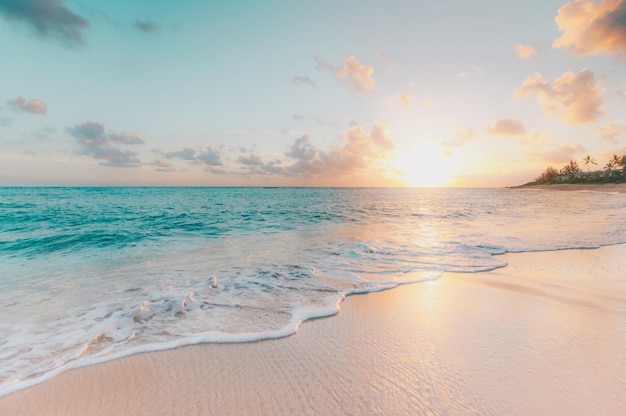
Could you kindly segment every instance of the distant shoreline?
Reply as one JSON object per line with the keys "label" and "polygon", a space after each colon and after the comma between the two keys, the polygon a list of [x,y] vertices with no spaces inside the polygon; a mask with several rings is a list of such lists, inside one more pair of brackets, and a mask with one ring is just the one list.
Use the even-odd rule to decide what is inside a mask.
{"label": "distant shoreline", "polygon": [[571,184],[564,183],[560,184],[528,184],[510,187],[512,189],[533,189],[548,190],[571,191],[586,191],[609,192],[613,192],[626,193],[626,183],[612,184]]}

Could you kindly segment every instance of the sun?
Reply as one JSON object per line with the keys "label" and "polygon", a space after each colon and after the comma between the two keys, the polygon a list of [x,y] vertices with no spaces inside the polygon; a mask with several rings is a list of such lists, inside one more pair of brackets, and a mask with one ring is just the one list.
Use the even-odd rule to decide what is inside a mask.
{"label": "sun", "polygon": [[418,187],[441,187],[450,186],[455,168],[455,159],[451,156],[447,156],[442,148],[438,144],[431,141],[422,140],[414,143],[412,147],[400,150],[396,158],[395,166],[396,166],[400,179],[404,181],[407,186]]}

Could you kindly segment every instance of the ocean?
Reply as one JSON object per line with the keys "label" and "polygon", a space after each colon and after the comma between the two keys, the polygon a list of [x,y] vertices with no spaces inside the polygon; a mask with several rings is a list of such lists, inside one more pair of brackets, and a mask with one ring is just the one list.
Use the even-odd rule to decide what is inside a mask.
{"label": "ocean", "polygon": [[244,342],[292,335],[304,320],[336,314],[344,297],[439,279],[446,271],[472,273],[506,267],[499,253],[590,248],[626,243],[626,194],[541,191],[505,189],[375,189],[301,188],[0,188],[0,396],[33,385],[66,370],[143,352],[207,342]]}

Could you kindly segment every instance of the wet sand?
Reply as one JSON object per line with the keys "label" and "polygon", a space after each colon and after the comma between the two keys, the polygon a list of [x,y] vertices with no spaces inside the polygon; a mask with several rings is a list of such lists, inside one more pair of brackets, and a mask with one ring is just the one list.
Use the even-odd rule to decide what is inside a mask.
{"label": "wet sand", "polygon": [[626,244],[589,250],[510,254],[501,256],[510,266],[493,272],[472,274],[447,274],[438,281],[404,286],[390,291],[347,297],[338,316],[306,322],[297,334],[282,339],[242,344],[206,344],[153,353],[146,353],[64,373],[40,385],[0,398],[1,415],[294,415],[626,415]]}

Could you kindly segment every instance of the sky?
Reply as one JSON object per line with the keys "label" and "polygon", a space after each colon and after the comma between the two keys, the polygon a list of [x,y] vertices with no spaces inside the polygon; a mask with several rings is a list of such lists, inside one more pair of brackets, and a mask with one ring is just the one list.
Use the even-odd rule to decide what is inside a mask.
{"label": "sky", "polygon": [[582,166],[582,158],[591,154],[600,170],[613,154],[626,155],[626,0],[431,1],[275,0],[256,1],[156,0],[0,0],[0,185],[257,186],[419,186],[499,187],[530,182],[548,166],[559,168],[573,158]]}

